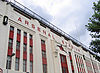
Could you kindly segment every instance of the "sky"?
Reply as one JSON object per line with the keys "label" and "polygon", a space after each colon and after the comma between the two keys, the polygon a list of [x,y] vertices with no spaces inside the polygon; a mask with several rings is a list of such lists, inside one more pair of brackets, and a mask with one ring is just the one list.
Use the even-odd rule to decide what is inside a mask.
{"label": "sky", "polygon": [[99,1],[97,0],[16,0],[33,11],[47,20],[52,23],[56,26],[64,31],[76,39],[81,42],[88,47],[89,47],[89,44],[92,39],[90,35],[89,36],[90,32],[86,29],[85,25],[87,25],[90,17],[91,17],[93,13],[93,8],[92,10],[93,4],[93,2]]}

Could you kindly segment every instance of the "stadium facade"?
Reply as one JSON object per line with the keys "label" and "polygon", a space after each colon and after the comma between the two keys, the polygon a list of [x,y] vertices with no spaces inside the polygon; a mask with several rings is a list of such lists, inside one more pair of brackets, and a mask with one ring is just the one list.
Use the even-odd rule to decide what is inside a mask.
{"label": "stadium facade", "polygon": [[25,7],[19,3],[15,1],[11,2],[3,0],[1,0],[0,3],[0,73],[100,73],[100,62],[99,62],[92,56],[96,54],[90,50],[85,46],[81,43],[75,39],[58,28],[46,20],[29,9]]}

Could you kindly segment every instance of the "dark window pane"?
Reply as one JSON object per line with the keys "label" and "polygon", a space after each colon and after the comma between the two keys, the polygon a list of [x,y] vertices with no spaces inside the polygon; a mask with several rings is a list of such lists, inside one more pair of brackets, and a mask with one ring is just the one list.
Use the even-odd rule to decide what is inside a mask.
{"label": "dark window pane", "polygon": [[32,46],[30,46],[30,53],[32,54],[33,53]]}
{"label": "dark window pane", "polygon": [[12,48],[13,42],[13,40],[11,39],[9,39],[9,44],[7,45],[11,48]]}
{"label": "dark window pane", "polygon": [[41,40],[41,44],[45,44],[45,41],[43,40]]}
{"label": "dark window pane", "polygon": [[21,32],[21,30],[17,29],[17,34],[20,34]]}
{"label": "dark window pane", "polygon": [[46,51],[42,51],[42,57],[46,58]]}
{"label": "dark window pane", "polygon": [[24,36],[27,37],[27,33],[25,32],[24,31]]}
{"label": "dark window pane", "polygon": [[47,64],[43,64],[43,73],[47,73]]}
{"label": "dark window pane", "polygon": [[30,61],[30,73],[33,73],[33,63],[34,62]]}
{"label": "dark window pane", "polygon": [[23,61],[23,72],[26,72],[26,62],[28,61],[24,60]]}
{"label": "dark window pane", "polygon": [[16,49],[20,49],[20,42],[17,41],[16,45]]}
{"label": "dark window pane", "polygon": [[30,35],[29,38],[32,39],[32,35]]}
{"label": "dark window pane", "polygon": [[19,58],[16,58],[15,65],[15,70],[17,70],[18,72],[19,68]]}
{"label": "dark window pane", "polygon": [[10,26],[10,31],[14,31],[14,27],[12,26]]}
{"label": "dark window pane", "polygon": [[23,46],[23,50],[26,51],[27,47],[27,45],[25,43]]}
{"label": "dark window pane", "polygon": [[11,58],[12,57],[8,56],[7,57],[6,69],[11,69]]}

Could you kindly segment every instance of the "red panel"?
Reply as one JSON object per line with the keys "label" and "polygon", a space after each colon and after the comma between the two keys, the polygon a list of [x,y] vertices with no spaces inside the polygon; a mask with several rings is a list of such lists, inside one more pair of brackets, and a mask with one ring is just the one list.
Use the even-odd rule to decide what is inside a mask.
{"label": "red panel", "polygon": [[21,35],[19,34],[17,34],[17,41],[21,41],[20,40]]}
{"label": "red panel", "polygon": [[33,54],[30,54],[30,61],[33,61]]}
{"label": "red panel", "polygon": [[33,46],[33,41],[34,40],[30,39],[30,46]]}
{"label": "red panel", "polygon": [[24,36],[24,43],[27,44],[27,37]]}
{"label": "red panel", "polygon": [[72,67],[72,70],[74,70],[73,64],[71,67]]}
{"label": "red panel", "polygon": [[8,47],[8,55],[11,56],[12,54],[12,50],[14,49],[9,49]]}
{"label": "red panel", "polygon": [[64,47],[60,46],[60,50],[63,50],[63,48]]}
{"label": "red panel", "polygon": [[76,59],[76,64],[77,62],[77,57]]}
{"label": "red panel", "polygon": [[14,32],[12,31],[10,31],[9,36],[9,38],[13,39]]}
{"label": "red panel", "polygon": [[45,51],[46,51],[46,49],[45,44],[41,44],[42,50]]}
{"label": "red panel", "polygon": [[70,56],[70,60],[72,60],[71,54]]}
{"label": "red panel", "polygon": [[27,52],[24,52],[23,55],[23,59],[27,59]]}
{"label": "red panel", "polygon": [[20,58],[20,50],[16,50],[16,57],[19,58]]}
{"label": "red panel", "polygon": [[42,60],[43,64],[47,64],[47,62],[46,58],[43,58],[42,56]]}

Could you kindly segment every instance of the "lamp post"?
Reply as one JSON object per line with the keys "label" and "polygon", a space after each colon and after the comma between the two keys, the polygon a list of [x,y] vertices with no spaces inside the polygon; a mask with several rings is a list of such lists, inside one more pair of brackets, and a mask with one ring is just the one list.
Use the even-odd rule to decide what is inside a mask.
{"label": "lamp post", "polygon": [[[7,64],[7,73],[8,73],[9,64],[9,60],[10,61],[12,60],[7,58],[8,63]],[[15,54],[16,53],[11,53],[13,54],[9,57],[12,58]]]}

